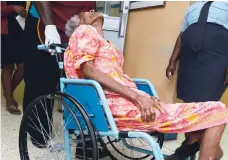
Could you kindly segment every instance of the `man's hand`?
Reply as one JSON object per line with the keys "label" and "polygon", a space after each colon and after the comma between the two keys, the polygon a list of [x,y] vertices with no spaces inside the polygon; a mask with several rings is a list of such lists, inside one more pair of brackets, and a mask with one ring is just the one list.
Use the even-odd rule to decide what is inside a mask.
{"label": "man's hand", "polygon": [[172,76],[175,74],[177,61],[179,60],[181,47],[181,41],[182,33],[180,33],[176,41],[176,42],[171,58],[170,56],[169,65],[167,67],[166,71],[166,75],[169,80],[171,80]]}
{"label": "man's hand", "polygon": [[169,80],[171,80],[172,76],[175,74],[176,68],[176,64],[174,62],[170,62],[166,70],[166,75]]}
{"label": "man's hand", "polygon": [[16,13],[22,17],[25,18],[26,14],[26,11],[24,7],[15,5],[14,4],[13,8]]}
{"label": "man's hand", "polygon": [[224,84],[228,84],[228,69],[227,67],[225,75],[225,79]]}
{"label": "man's hand", "polygon": [[[49,45],[54,43],[57,44],[61,44],[61,41],[60,36],[55,25],[46,25],[45,30],[45,44]],[[49,50],[49,52],[53,55],[55,54],[55,50]]]}
{"label": "man's hand", "polygon": [[45,44],[49,45],[50,44],[54,43],[59,44],[61,44],[60,36],[55,25],[46,25],[45,28]]}
{"label": "man's hand", "polygon": [[[40,17],[40,18],[45,26],[45,44],[49,45],[53,43],[60,44],[61,44],[61,39],[56,27],[55,23],[55,19],[53,13],[52,14],[51,3],[53,2],[47,1],[35,1],[35,5]],[[53,50],[49,50],[49,51],[53,56],[55,53],[55,51]]]}

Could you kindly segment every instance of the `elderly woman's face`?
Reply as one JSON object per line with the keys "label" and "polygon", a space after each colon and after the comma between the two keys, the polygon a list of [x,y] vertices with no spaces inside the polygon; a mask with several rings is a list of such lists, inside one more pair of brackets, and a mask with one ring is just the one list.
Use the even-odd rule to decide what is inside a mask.
{"label": "elderly woman's face", "polygon": [[79,15],[81,20],[81,24],[91,25],[93,23],[98,20],[102,20],[102,24],[103,22],[103,15],[99,13],[94,11],[94,10],[89,11],[91,12],[83,12]]}

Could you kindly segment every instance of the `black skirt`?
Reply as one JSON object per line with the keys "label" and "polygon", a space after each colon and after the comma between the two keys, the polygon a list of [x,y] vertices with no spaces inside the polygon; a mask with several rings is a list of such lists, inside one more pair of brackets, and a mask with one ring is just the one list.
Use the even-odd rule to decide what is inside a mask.
{"label": "black skirt", "polygon": [[[8,35],[1,35],[2,40],[1,43],[1,64],[3,68],[6,65],[19,64],[24,63],[25,47],[25,41],[24,32],[17,21],[16,18],[18,15],[17,13],[13,13],[7,16],[8,22]],[[9,1],[8,0],[7,5],[18,5],[26,7],[25,6],[25,1],[23,2],[13,1]]]}
{"label": "black skirt", "polygon": [[189,26],[187,30],[182,34],[182,42],[178,74],[177,85],[177,97],[182,100],[186,102],[194,102],[215,101],[219,101],[227,87],[227,84],[224,84],[225,76],[226,69],[228,68],[228,30],[223,27],[222,26],[210,23],[207,23],[206,27],[206,31],[203,39],[202,48],[199,50],[196,49],[196,45],[198,42],[197,36],[192,36],[196,34],[197,26],[196,24]]}
{"label": "black skirt", "polygon": [[25,46],[24,39],[24,34],[25,33],[21,32],[17,34],[13,34],[9,33],[9,35],[1,35],[1,66],[3,67],[6,65],[19,64],[24,63]]}

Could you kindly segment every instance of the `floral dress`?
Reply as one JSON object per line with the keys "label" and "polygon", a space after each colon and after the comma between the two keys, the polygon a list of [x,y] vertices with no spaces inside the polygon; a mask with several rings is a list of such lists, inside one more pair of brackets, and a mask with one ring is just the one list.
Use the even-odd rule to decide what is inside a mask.
{"label": "floral dress", "polygon": [[[223,103],[219,102],[188,103],[168,104],[160,102],[163,113],[156,109],[156,118],[154,122],[147,123],[142,121],[140,110],[130,101],[111,91],[103,89],[111,111],[115,119],[117,126],[120,130],[155,131],[170,133],[187,132],[199,130],[218,125],[223,124],[228,122],[228,109]],[[85,62],[92,61],[93,66],[121,84],[130,88],[141,94],[141,95],[149,97],[149,95],[141,91],[137,90],[136,85],[123,71],[124,58],[122,53],[113,43],[102,38],[92,26],[86,25],[81,25],[75,30],[70,39],[68,47],[64,54],[64,67],[67,77],[73,79],[79,79],[84,78],[84,76],[80,66]]]}

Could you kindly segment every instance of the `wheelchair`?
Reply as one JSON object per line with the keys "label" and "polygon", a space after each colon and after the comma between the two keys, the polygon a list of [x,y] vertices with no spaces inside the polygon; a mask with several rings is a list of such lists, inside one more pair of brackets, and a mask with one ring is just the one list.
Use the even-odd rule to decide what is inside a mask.
{"label": "wheelchair", "polygon": [[[45,50],[54,49],[56,52],[56,59],[61,73],[60,84],[60,92],[44,95],[37,98],[32,102],[31,102],[22,119],[19,134],[19,149],[21,160],[28,160],[38,159],[47,160],[63,160],[81,159],[85,160],[89,159],[94,160],[102,159],[102,153],[105,153],[109,159],[116,160],[130,160],[128,159],[139,160],[151,159],[158,160],[163,160],[166,155],[163,155],[160,149],[163,145],[164,138],[164,134],[155,132],[154,133],[135,131],[122,131],[118,129],[109,107],[103,90],[100,84],[94,80],[82,79],[66,79],[64,75],[62,52],[66,49],[67,45],[50,44],[52,45],[39,45],[38,50]],[[132,79],[136,84],[138,89],[143,91],[152,96],[158,96],[154,87],[148,80],[142,79]]]}

